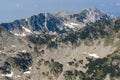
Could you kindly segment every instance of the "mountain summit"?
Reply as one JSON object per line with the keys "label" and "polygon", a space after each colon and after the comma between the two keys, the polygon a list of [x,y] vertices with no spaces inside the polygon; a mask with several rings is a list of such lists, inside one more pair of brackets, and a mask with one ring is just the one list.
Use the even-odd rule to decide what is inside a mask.
{"label": "mountain summit", "polygon": [[64,33],[68,31],[72,31],[76,29],[79,29],[86,26],[87,25],[88,25],[98,20],[105,19],[110,19],[110,17],[104,13],[99,10],[95,8],[89,8],[76,12],[59,12],[55,14],[47,13],[41,13],[37,15],[34,15],[28,18],[19,20],[16,20],[10,23],[4,23],[0,24],[0,27],[4,28],[8,31],[15,35],[19,36],[23,36],[35,33]]}

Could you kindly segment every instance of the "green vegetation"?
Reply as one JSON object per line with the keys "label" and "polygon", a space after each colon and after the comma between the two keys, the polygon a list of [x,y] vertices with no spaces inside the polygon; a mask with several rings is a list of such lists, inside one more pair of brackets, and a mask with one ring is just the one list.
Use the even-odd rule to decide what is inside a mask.
{"label": "green vegetation", "polygon": [[5,80],[13,80],[13,79],[9,77],[5,77]]}
{"label": "green vegetation", "polygon": [[45,45],[47,45],[47,48],[50,49],[55,48],[55,50],[58,46],[58,44],[56,40],[55,41],[51,40],[54,39],[55,36],[54,35],[45,34],[41,35],[31,35],[28,37],[29,41],[31,41],[34,45],[35,43],[34,52],[38,54],[39,52],[40,54],[39,49]]}
{"label": "green vegetation", "polygon": [[93,60],[89,60],[91,61],[86,65],[88,68],[87,73],[86,71],[87,75],[91,75],[91,78],[93,78],[94,76],[95,80],[100,80],[104,79],[107,74],[110,74],[111,77],[120,77],[120,65],[119,67],[120,63],[120,56],[118,52],[116,55],[114,54],[109,55],[107,58]]}
{"label": "green vegetation", "polygon": [[43,77],[44,76],[48,76],[49,74],[49,72],[42,72]]}
{"label": "green vegetation", "polygon": [[44,65],[50,65],[50,62],[48,61],[44,61]]}
{"label": "green vegetation", "polygon": [[47,48],[57,48],[58,46],[58,44],[56,42],[52,41],[48,43]]}
{"label": "green vegetation", "polygon": [[120,30],[120,18],[118,18],[115,22],[115,24],[113,30],[117,32]]}
{"label": "green vegetation", "polygon": [[74,66],[76,68],[80,66],[80,64],[83,64],[83,60],[78,60],[78,62],[75,58],[74,60],[67,63],[71,66]]}
{"label": "green vegetation", "polygon": [[38,67],[40,67],[42,65],[46,67],[48,69],[46,71],[42,72],[42,76],[43,75],[47,77],[54,75],[55,78],[56,76],[56,78],[62,73],[63,69],[63,64],[62,64],[58,62],[54,61],[54,59],[49,60],[51,61],[47,60],[40,59],[38,62]]}
{"label": "green vegetation", "polygon": [[[94,44],[94,40],[103,39],[105,40],[105,46],[112,45],[114,43],[114,39],[117,35],[119,38],[118,30],[119,32],[120,21],[119,17],[117,20],[99,20],[94,23],[93,23],[90,25],[85,25],[87,26],[79,30],[73,32],[69,32],[64,34],[62,34],[58,37],[59,36],[48,35],[50,34],[37,35],[29,36],[29,40],[33,43],[37,45],[37,47],[43,45],[47,45],[47,48],[57,48],[59,43],[69,44],[67,43],[71,42],[69,43],[73,44],[71,45],[75,47],[80,46],[81,42],[84,42],[84,44],[90,46]],[[54,39],[55,38],[54,42],[52,39]]]}
{"label": "green vegetation", "polygon": [[[85,69],[87,69],[86,72],[84,72],[77,70],[69,70],[65,71],[64,75],[65,79],[66,80],[74,80],[78,79],[85,80],[104,80],[106,76],[106,75],[110,74],[110,77],[111,79],[118,78],[120,77],[120,53],[119,49],[120,45],[119,41],[116,42],[116,44],[114,44],[115,38],[119,38],[120,40],[120,32],[119,34],[120,26],[120,19],[116,19],[118,20],[104,20],[96,21],[95,23],[85,27],[77,31],[71,33],[61,34],[62,35],[58,37],[54,36],[54,37],[50,35],[37,36],[37,37],[34,36],[30,37],[30,41],[35,44],[37,45],[37,47],[35,47],[35,50],[39,52],[39,46],[43,45],[47,45],[47,48],[57,48],[59,43],[69,44],[70,43],[74,46],[81,45],[78,43],[84,42],[85,45],[89,45],[90,46],[94,44],[94,40],[104,39],[104,44],[105,46],[112,45],[117,46],[117,50],[112,54],[104,58],[100,58],[96,59],[88,58],[87,59],[89,63],[86,64]],[[53,60],[49,61],[45,61],[44,63],[45,65],[49,65],[50,71],[54,76],[58,77],[61,73],[63,70],[63,65],[58,62],[56,62]],[[75,68],[78,68],[80,64],[83,64],[83,62],[82,60],[78,61],[74,59],[75,60],[67,63],[71,66],[75,66]],[[51,39],[56,38],[54,41]]]}
{"label": "green vegetation", "polygon": [[87,45],[89,45],[93,44],[93,41],[100,38],[106,38],[104,37],[108,36],[108,32],[105,30],[107,30],[110,25],[111,27],[111,23],[114,23],[110,20],[98,20],[100,21],[96,21],[95,23],[88,26],[88,24],[86,27],[74,32],[70,33],[69,33],[63,37],[61,38],[61,42],[65,43],[70,42],[71,42],[72,45],[79,45],[77,44],[82,42],[80,41],[85,41],[86,46]]}
{"label": "green vegetation", "polygon": [[16,57],[12,57],[8,58],[8,63],[11,64],[12,67],[19,69],[19,70],[25,72],[23,71],[27,71],[32,64],[33,60],[32,62],[32,57],[30,53],[26,53],[20,52],[19,55],[18,53]]}
{"label": "green vegetation", "polygon": [[[120,53],[117,51],[116,50],[113,54],[109,55],[105,58],[97,58],[99,59],[87,58],[87,59],[89,63],[85,65],[87,66],[86,67],[87,71],[85,73],[81,71],[75,70],[71,70],[65,71],[64,75],[65,79],[66,80],[78,80],[76,79],[81,80],[104,80],[106,76],[106,75],[110,74],[110,76],[111,80],[115,80],[112,78],[120,78]],[[72,65],[75,63],[71,62],[70,61],[70,65]],[[79,62],[82,63],[82,61]]]}
{"label": "green vegetation", "polygon": [[50,68],[50,72],[53,73],[54,76],[57,77],[60,75],[63,70],[63,65],[58,62],[52,62],[52,64],[51,62],[49,66]]}
{"label": "green vegetation", "polygon": [[53,39],[57,36],[54,35],[44,34],[41,34],[37,35],[32,35],[28,36],[29,41],[33,42],[32,43],[41,45],[46,44],[52,41],[52,39]]}
{"label": "green vegetation", "polygon": [[85,73],[81,72],[83,71],[73,70],[67,70],[69,71],[65,71],[64,76],[65,76],[65,80],[78,80],[82,79],[83,80],[84,77],[85,79]]}
{"label": "green vegetation", "polygon": [[37,66],[41,66],[44,60],[45,59],[40,59],[37,64],[39,65]]}
{"label": "green vegetation", "polygon": [[51,41],[51,37],[50,37],[47,35],[42,36],[40,35],[32,35],[34,36],[29,36],[29,39],[32,43],[41,45],[46,44],[47,44],[50,39]]}

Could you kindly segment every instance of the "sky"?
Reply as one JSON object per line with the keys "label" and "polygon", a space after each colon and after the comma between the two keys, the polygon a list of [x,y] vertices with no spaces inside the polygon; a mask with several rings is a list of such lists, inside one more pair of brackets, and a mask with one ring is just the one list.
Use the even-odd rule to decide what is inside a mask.
{"label": "sky", "polygon": [[29,17],[33,15],[41,13],[48,12],[52,13],[60,11],[68,11],[70,12],[79,11],[86,8],[90,7],[94,7],[99,9],[105,13],[110,14],[108,15],[120,16],[120,0],[0,0],[0,23],[7,22],[11,22],[17,19],[17,20],[20,19]]}

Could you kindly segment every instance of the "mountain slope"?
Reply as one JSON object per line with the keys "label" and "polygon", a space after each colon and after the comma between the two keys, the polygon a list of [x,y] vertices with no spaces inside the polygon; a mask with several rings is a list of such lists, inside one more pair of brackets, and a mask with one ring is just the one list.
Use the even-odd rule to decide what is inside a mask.
{"label": "mountain slope", "polygon": [[95,8],[90,8],[77,12],[72,13],[66,12],[61,12],[53,14],[47,13],[42,13],[38,15],[35,15],[29,18],[20,20],[17,20],[11,23],[6,23],[0,24],[0,79],[5,80],[41,80],[95,80],[113,80],[120,79],[120,70],[119,72],[120,66],[119,62],[120,58],[120,26],[120,20],[119,18],[115,19],[113,19],[108,16],[97,9]]}

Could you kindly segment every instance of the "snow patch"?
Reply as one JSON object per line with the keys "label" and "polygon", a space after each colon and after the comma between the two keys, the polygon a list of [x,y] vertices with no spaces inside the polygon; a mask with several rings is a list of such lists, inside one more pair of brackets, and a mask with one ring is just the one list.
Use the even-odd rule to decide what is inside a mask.
{"label": "snow patch", "polygon": [[26,36],[26,34],[24,33],[22,33],[21,36]]}
{"label": "snow patch", "polygon": [[26,53],[28,51],[26,50],[22,50],[22,52]]}
{"label": "snow patch", "polygon": [[25,33],[19,34],[21,33],[15,33],[11,31],[10,32],[16,36],[21,36],[22,37],[27,35]]}
{"label": "snow patch", "polygon": [[20,36],[20,34],[14,33],[14,35],[19,36]]}
{"label": "snow patch", "polygon": [[30,69],[31,71],[32,67],[29,67],[29,70],[24,72],[23,74],[30,74],[31,73]]}
{"label": "snow patch", "polygon": [[23,26],[22,27],[26,32],[31,33],[32,33],[30,29],[26,28]]}
{"label": "snow patch", "polygon": [[95,58],[99,58],[100,57],[96,54],[95,53],[83,52],[83,54],[87,54],[87,55]]}
{"label": "snow patch", "polygon": [[4,53],[6,52],[0,51],[0,53]]}
{"label": "snow patch", "polygon": [[17,78],[22,77],[20,75],[16,75],[15,78]]}
{"label": "snow patch", "polygon": [[49,34],[54,35],[56,35],[58,33],[50,31]]}
{"label": "snow patch", "polygon": [[74,23],[69,23],[74,26],[78,26],[80,24]]}
{"label": "snow patch", "polygon": [[71,65],[67,64],[68,67],[71,67],[69,66]]}
{"label": "snow patch", "polygon": [[28,71],[26,71],[22,74],[30,74],[32,72]]}
{"label": "snow patch", "polygon": [[16,46],[15,45],[11,45],[11,47],[15,48]]}
{"label": "snow patch", "polygon": [[12,77],[14,73],[12,72],[9,74],[1,74],[0,76],[5,77]]}
{"label": "snow patch", "polygon": [[80,25],[76,23],[64,23],[64,25],[70,28],[76,28],[74,27]]}
{"label": "snow patch", "polygon": [[33,67],[29,67],[29,70],[33,69],[31,68]]}
{"label": "snow patch", "polygon": [[87,54],[90,56],[95,58],[99,58],[99,56],[98,55],[93,53],[94,54]]}
{"label": "snow patch", "polygon": [[23,37],[27,35],[24,33],[20,34],[14,33],[14,35]]}

